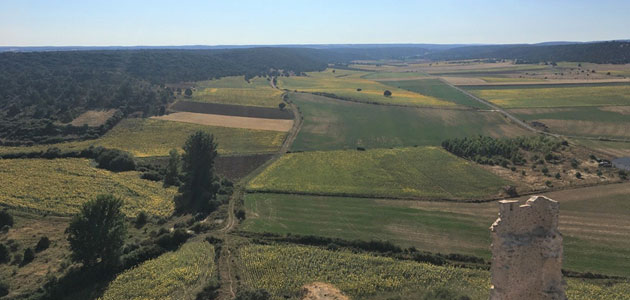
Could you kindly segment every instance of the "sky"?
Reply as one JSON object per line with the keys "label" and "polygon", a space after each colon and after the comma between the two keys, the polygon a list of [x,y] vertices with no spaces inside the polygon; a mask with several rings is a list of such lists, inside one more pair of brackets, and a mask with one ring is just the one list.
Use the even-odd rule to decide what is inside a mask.
{"label": "sky", "polygon": [[549,41],[588,41],[622,39],[630,39],[630,0],[483,0],[471,1],[433,0],[429,1],[343,0],[271,0],[265,1],[235,0],[208,1],[116,0],[0,0],[0,46],[93,46],[228,45],[329,44],[404,43],[533,43]]}

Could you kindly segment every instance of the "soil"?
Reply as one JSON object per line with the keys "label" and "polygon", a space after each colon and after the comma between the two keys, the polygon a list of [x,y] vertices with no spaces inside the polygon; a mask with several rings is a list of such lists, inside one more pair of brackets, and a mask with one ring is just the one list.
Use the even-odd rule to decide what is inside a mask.
{"label": "soil", "polygon": [[233,116],[273,119],[293,120],[293,114],[290,109],[285,108],[283,111],[278,108],[259,107],[211,103],[187,101],[180,100],[171,106],[172,110],[183,112],[202,113],[209,114]]}
{"label": "soil", "polygon": [[313,282],[315,283],[308,284],[304,286],[302,291],[303,293],[302,300],[350,300],[347,296],[343,295],[340,290],[329,284],[320,282]]}
{"label": "soil", "polygon": [[156,119],[181,122],[213,126],[261,130],[265,130],[287,132],[293,127],[293,120],[284,120],[260,118],[245,117],[222,115],[200,113],[182,112],[177,112],[170,114],[152,118]]}

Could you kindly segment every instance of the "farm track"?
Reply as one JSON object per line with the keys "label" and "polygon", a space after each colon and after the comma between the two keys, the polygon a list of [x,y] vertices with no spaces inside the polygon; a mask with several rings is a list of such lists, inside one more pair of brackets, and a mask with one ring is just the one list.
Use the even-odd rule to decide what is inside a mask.
{"label": "farm track", "polygon": [[[220,277],[221,287],[219,295],[219,299],[234,299],[236,294],[235,291],[235,275],[233,271],[235,267],[233,263],[232,252],[235,248],[231,238],[230,233],[238,223],[234,212],[238,201],[242,201],[247,183],[255,177],[266,168],[287,152],[299,133],[302,125],[302,116],[294,103],[287,103],[292,112],[294,117],[294,122],[293,126],[285,138],[279,150],[268,160],[249,174],[241,179],[236,185],[233,193],[229,200],[228,207],[228,215],[225,226],[217,231],[222,235],[224,245],[221,250],[220,256],[218,262],[218,268]],[[271,79],[270,83],[273,88],[277,88]]]}

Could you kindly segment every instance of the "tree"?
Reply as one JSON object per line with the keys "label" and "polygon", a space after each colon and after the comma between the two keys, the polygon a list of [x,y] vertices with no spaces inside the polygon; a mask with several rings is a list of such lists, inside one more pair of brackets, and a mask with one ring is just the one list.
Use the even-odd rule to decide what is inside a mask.
{"label": "tree", "polygon": [[271,299],[271,296],[267,290],[263,289],[250,290],[248,289],[241,289],[237,292],[235,300],[266,300]]}
{"label": "tree", "polygon": [[118,264],[121,251],[126,233],[125,216],[121,211],[123,201],[111,195],[99,195],[95,199],[91,200],[84,204],[79,214],[75,215],[66,231],[72,252],[72,260],[83,263],[84,267],[92,267],[100,263],[103,267],[112,267]]}
{"label": "tree", "polygon": [[178,186],[180,183],[179,178],[181,157],[176,149],[171,149],[169,153],[169,159],[168,164],[166,168],[166,173],[164,179],[164,187],[173,186]]}
{"label": "tree", "polygon": [[14,223],[13,217],[5,210],[0,210],[0,228],[4,227],[5,226],[12,227]]}
{"label": "tree", "polygon": [[33,261],[35,257],[35,254],[33,250],[29,247],[24,250],[23,259],[21,263],[22,266],[27,264]]}
{"label": "tree", "polygon": [[286,106],[287,105],[283,102],[282,102],[278,104],[278,106],[280,110],[284,110],[284,109]]}
{"label": "tree", "polygon": [[184,177],[184,183],[180,188],[181,196],[176,198],[176,207],[178,211],[205,212],[211,209],[211,200],[213,203],[220,185],[215,181],[214,172],[214,160],[217,155],[217,145],[214,141],[213,135],[200,131],[198,131],[189,136],[183,148],[185,152],[182,157]]}
{"label": "tree", "polygon": [[188,87],[185,91],[185,93],[184,93],[186,97],[191,97],[193,93],[193,91],[189,88]]}
{"label": "tree", "polygon": [[50,241],[48,237],[44,236],[43,238],[42,236],[36,245],[35,250],[36,252],[40,252],[49,248],[50,244]]}
{"label": "tree", "polygon": [[384,92],[384,96],[389,97],[392,95],[392,92],[388,90],[385,90]]}

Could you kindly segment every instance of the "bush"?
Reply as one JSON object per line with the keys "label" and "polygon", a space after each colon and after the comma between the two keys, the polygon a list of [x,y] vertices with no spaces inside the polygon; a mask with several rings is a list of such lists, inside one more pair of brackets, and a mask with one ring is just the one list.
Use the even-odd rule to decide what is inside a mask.
{"label": "bush", "polygon": [[583,178],[582,177],[582,174],[580,172],[576,172],[575,177],[579,179]]}
{"label": "bush", "polygon": [[22,266],[27,264],[33,261],[35,257],[35,252],[30,248],[26,248],[24,251],[23,258],[21,264]]}
{"label": "bush", "polygon": [[393,96],[392,95],[392,92],[388,90],[385,90],[384,92],[384,96],[389,97]]}
{"label": "bush", "polygon": [[264,289],[249,290],[247,289],[242,289],[237,292],[235,300],[266,300],[271,299],[271,294],[270,296],[269,292]]}
{"label": "bush", "polygon": [[561,174],[559,172],[557,173],[556,173],[555,177],[556,179],[560,179],[561,178]]}
{"label": "bush", "polygon": [[96,156],[96,160],[99,168],[101,168],[116,172],[127,171],[135,170],[136,166],[133,156],[129,153],[120,150],[114,149],[101,149],[100,153]]}
{"label": "bush", "polygon": [[148,215],[143,211],[142,211],[137,214],[134,224],[135,222],[135,227],[139,229],[140,228],[141,228],[147,223],[148,219]]}
{"label": "bush", "polygon": [[1,210],[0,213],[0,228],[7,226],[12,227],[14,223],[13,217],[9,214],[7,210]]}
{"label": "bush", "polygon": [[437,288],[433,290],[426,293],[422,299],[425,300],[469,300],[472,298],[460,294],[447,288],[441,287],[442,288]]}
{"label": "bush", "polygon": [[244,220],[246,218],[246,214],[245,210],[241,209],[237,210],[235,216],[240,220]]}
{"label": "bush", "polygon": [[7,283],[0,281],[0,297],[3,297],[9,294],[9,285]]}
{"label": "bush", "polygon": [[48,237],[44,236],[45,237],[41,237],[36,246],[35,249],[36,252],[40,252],[49,248],[50,244],[50,241]]}
{"label": "bush", "polygon": [[217,299],[219,292],[220,284],[217,278],[211,278],[201,292],[197,293],[196,300],[202,300]]}
{"label": "bush", "polygon": [[7,263],[10,261],[10,255],[9,250],[4,244],[0,244],[0,264]]}
{"label": "bush", "polygon": [[191,236],[186,231],[186,230],[182,228],[178,228],[169,234],[164,234],[158,237],[156,244],[165,249],[170,250],[174,250],[176,249],[187,240]]}
{"label": "bush", "polygon": [[163,177],[161,174],[155,171],[149,171],[141,174],[141,178],[146,180],[155,181],[162,181]]}

